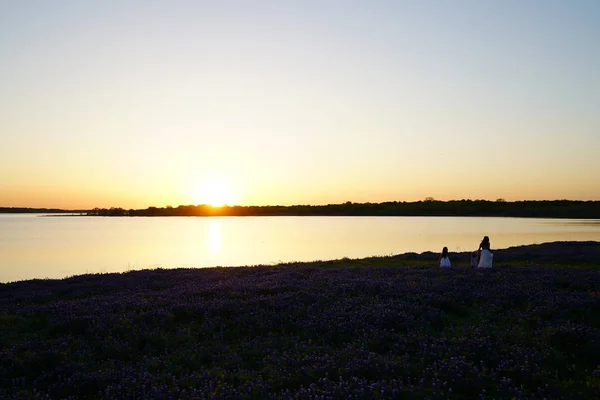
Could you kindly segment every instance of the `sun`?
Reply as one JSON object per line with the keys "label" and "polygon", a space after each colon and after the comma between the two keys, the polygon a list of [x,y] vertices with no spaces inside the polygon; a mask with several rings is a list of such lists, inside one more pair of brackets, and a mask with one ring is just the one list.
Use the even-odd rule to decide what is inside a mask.
{"label": "sun", "polygon": [[230,186],[225,179],[214,179],[199,185],[197,190],[196,199],[196,204],[207,204],[216,207],[221,207],[227,204],[232,206],[234,199]]}

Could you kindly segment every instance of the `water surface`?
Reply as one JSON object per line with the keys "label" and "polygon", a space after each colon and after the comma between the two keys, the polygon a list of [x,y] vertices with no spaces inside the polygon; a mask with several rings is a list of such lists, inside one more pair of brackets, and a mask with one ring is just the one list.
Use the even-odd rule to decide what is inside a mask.
{"label": "water surface", "polygon": [[387,255],[409,252],[438,251],[445,245],[452,251],[468,251],[476,249],[483,235],[490,236],[492,248],[557,241],[600,241],[600,220],[581,220],[474,217],[123,217],[46,216],[26,214],[0,214],[0,282],[37,278],[58,278],[85,273],[114,272],[148,268],[157,268],[258,265],[295,261],[307,261]]}

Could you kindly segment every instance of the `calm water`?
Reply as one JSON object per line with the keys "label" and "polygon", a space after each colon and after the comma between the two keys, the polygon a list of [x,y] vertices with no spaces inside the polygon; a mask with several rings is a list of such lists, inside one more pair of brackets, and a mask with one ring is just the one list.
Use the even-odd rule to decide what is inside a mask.
{"label": "calm water", "polygon": [[489,235],[494,248],[562,240],[600,240],[600,220],[570,220],[464,217],[235,217],[213,218],[192,217],[132,218],[45,216],[21,214],[16,215],[0,214],[0,282],[37,278],[60,278],[83,273],[114,272],[148,268],[231,266],[270,264],[281,262],[322,260],[346,257],[355,258],[432,250],[438,252],[445,245],[452,251],[466,251],[476,249],[483,235]]}

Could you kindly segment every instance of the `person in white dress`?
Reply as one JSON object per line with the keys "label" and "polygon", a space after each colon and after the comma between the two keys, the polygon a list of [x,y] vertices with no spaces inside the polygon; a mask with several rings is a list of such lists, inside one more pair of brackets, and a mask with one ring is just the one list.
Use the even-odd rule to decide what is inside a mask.
{"label": "person in white dress", "polygon": [[451,267],[451,263],[448,254],[448,248],[446,247],[444,247],[440,256],[440,267],[443,268],[447,268]]}
{"label": "person in white dress", "polygon": [[492,268],[493,254],[490,250],[490,241],[488,236],[485,236],[480,244],[479,249],[479,262],[477,266],[479,268]]}

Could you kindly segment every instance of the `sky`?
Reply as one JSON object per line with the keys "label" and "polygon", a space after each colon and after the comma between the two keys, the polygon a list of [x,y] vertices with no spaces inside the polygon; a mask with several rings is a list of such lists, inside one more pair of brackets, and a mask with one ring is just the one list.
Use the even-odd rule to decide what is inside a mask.
{"label": "sky", "polygon": [[108,0],[0,0],[0,206],[77,208],[110,207],[138,208],[199,204],[280,205],[364,202],[469,199],[544,200],[561,199],[600,200],[600,18],[599,0],[556,1],[402,0],[205,1]]}

